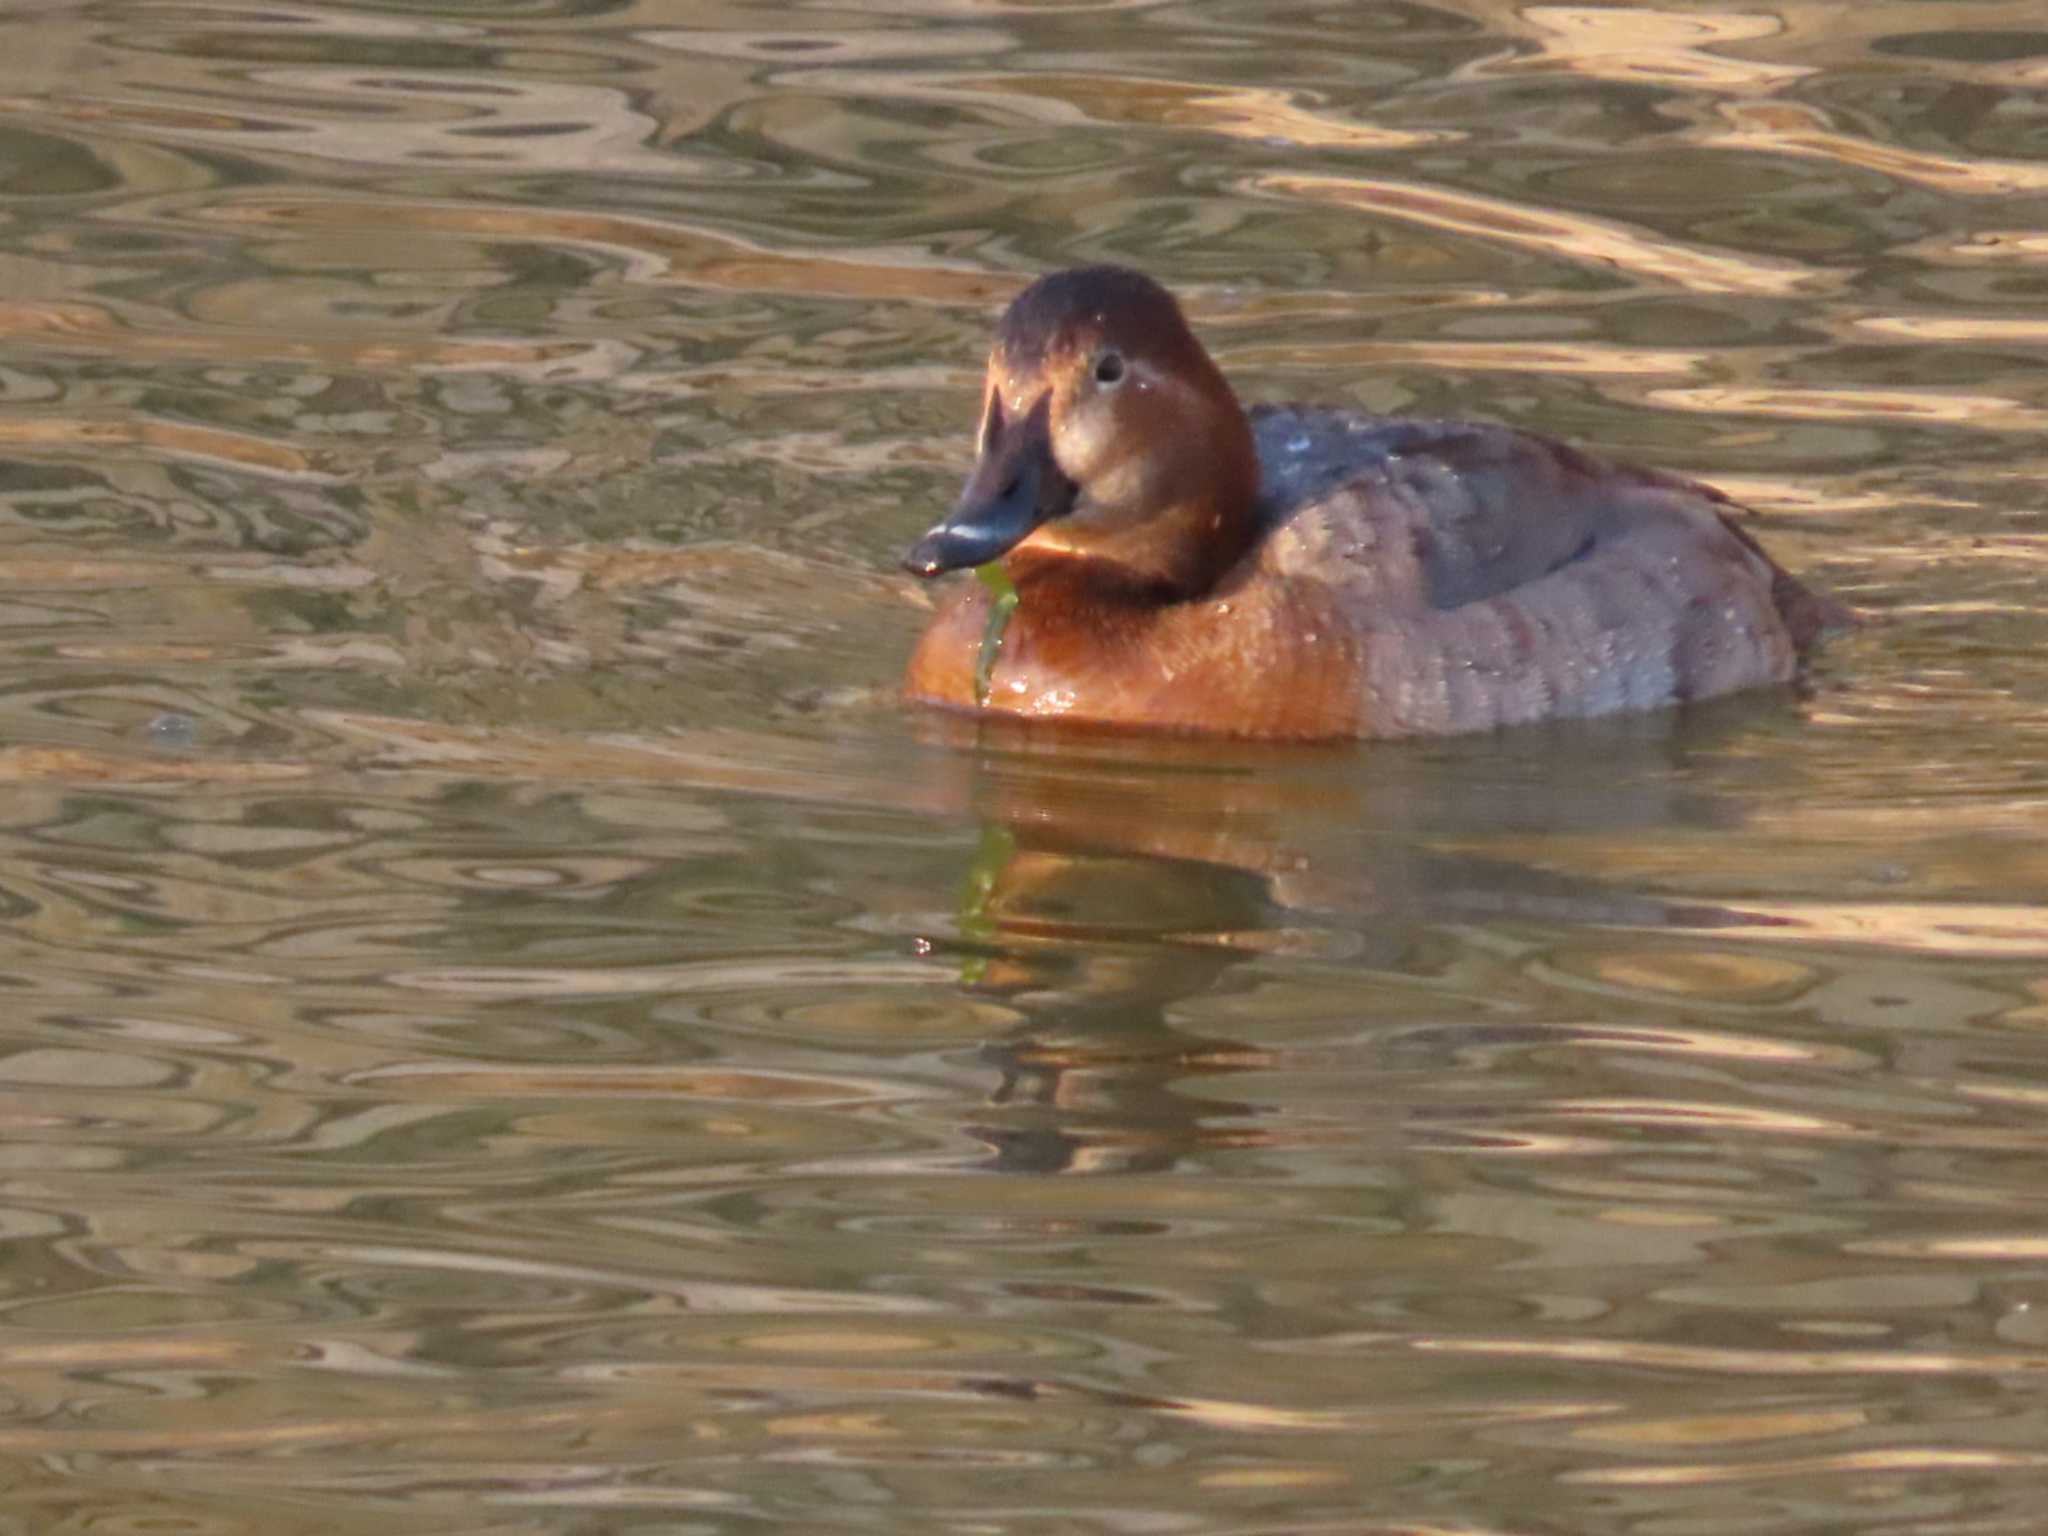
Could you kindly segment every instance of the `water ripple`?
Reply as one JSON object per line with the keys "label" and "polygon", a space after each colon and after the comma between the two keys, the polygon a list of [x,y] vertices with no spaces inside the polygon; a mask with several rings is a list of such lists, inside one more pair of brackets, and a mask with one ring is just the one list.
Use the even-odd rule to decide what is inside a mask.
{"label": "water ripple", "polygon": [[[0,1350],[9,1529],[331,1536],[405,1529],[1528,1535],[2037,1525],[2048,1268],[2039,1229],[2047,999],[2040,483],[2039,122],[2045,34],[2009,5],[1730,8],[907,3],[855,11],[537,0],[512,8],[24,3],[0,23],[0,989]],[[901,710],[893,680],[931,601],[893,562],[959,484],[990,317],[1036,271],[1106,258],[1167,278],[1244,394],[1498,419],[1707,478],[1758,509],[1764,543],[1868,614],[1799,691],[1644,719],[1354,753],[988,731]]]}

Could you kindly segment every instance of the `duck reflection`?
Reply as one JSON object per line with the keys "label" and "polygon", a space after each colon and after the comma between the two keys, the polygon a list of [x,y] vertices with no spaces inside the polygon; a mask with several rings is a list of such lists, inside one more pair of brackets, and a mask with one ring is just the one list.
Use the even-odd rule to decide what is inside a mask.
{"label": "duck reflection", "polygon": [[1379,750],[1284,748],[1050,733],[941,721],[931,726],[952,777],[944,798],[973,807],[985,830],[964,881],[954,933],[930,936],[933,954],[957,966],[962,987],[1004,1001],[1025,1023],[984,1050],[999,1074],[987,1121],[971,1128],[1008,1172],[1156,1171],[1209,1148],[1263,1144],[1262,1109],[1224,1096],[1215,1078],[1273,1066],[1279,1053],[1251,1039],[1217,1036],[1189,1018],[1249,1013],[1277,955],[1329,971],[1338,992],[1355,976],[1362,1000],[1372,974],[1428,972],[1460,929],[1512,930],[1541,944],[1583,927],[1704,929],[1773,924],[1774,918],[1643,894],[1503,851],[1541,845],[1559,853],[1572,840],[1726,826],[1733,808],[1694,787],[1687,765],[1730,735],[1792,718],[1790,705],[1737,701],[1709,709]]}

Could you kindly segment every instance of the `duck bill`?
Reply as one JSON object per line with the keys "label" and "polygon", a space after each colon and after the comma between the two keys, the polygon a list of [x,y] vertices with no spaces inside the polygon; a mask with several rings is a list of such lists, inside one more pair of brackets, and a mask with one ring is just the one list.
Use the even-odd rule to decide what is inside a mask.
{"label": "duck bill", "polygon": [[1049,428],[1049,396],[1043,396],[1028,414],[999,428],[984,451],[953,509],[912,546],[903,559],[904,568],[925,577],[982,564],[1008,552],[1042,524],[1072,510],[1079,488],[1059,468],[1053,457]]}

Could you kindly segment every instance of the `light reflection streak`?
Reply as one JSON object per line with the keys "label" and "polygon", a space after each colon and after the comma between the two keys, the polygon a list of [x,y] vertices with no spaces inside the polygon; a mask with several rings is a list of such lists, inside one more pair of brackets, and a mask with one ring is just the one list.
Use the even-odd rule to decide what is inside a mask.
{"label": "light reflection streak", "polygon": [[[958,25],[935,28],[899,24],[904,10],[913,8],[898,0],[886,12],[876,11],[877,25],[792,29],[643,26],[632,34],[637,43],[692,59],[721,58],[777,66],[775,80],[812,89],[847,65],[919,62],[998,52],[1016,46],[1014,33],[993,28]],[[896,96],[905,84],[923,79],[870,68],[849,74],[862,84],[863,94]],[[963,7],[943,3],[938,9],[956,20]]]}
{"label": "light reflection streak", "polygon": [[[2048,1239],[2031,1233],[1991,1237],[1953,1238],[1917,1240],[1875,1239],[1847,1245],[1857,1254],[1926,1260],[1943,1259],[2035,1263],[2048,1259]],[[2042,1094],[1996,1095],[1988,1085],[1977,1085],[1974,1094],[1968,1086],[1960,1091],[1975,1097],[2000,1097],[2039,1109],[2044,1101]]]}
{"label": "light reflection streak", "polygon": [[1852,322],[1854,329],[1915,342],[1983,342],[2032,344],[2048,342],[2048,320],[2006,317],[1915,315],[1863,317]]}
{"label": "light reflection streak", "polygon": [[1612,1029],[1589,1026],[1559,1032],[1558,1045],[1568,1048],[1679,1053],[1691,1057],[1794,1064],[1816,1062],[1823,1053],[1815,1047],[1791,1042],[1736,1034],[1726,1030],[1686,1030],[1675,1027]]}
{"label": "light reflection streak", "polygon": [[1979,230],[1959,239],[1943,235],[1925,239],[1905,248],[1930,260],[1962,263],[2005,262],[2028,265],[2048,260],[2048,233],[2023,230]]}
{"label": "light reflection streak", "polygon": [[1767,92],[1817,72],[1812,67],[1730,57],[1705,51],[1713,47],[1779,36],[1784,30],[1783,20],[1769,13],[1699,10],[1679,14],[1638,6],[1595,7],[1532,4],[1518,14],[1536,32],[1541,51],[1531,57],[1483,65],[1484,73],[1501,74],[1562,68],[1592,79],[1667,85],[1690,91]]}
{"label": "light reflection streak", "polygon": [[352,1445],[367,1449],[430,1432],[437,1436],[475,1434],[497,1437],[558,1431],[582,1438],[602,1423],[631,1420],[645,1413],[630,1406],[581,1402],[567,1408],[504,1408],[454,1412],[444,1403],[389,1414],[305,1416],[288,1423],[273,1419],[257,1425],[191,1424],[175,1428],[0,1428],[0,1453],[49,1456],[107,1455],[127,1457],[192,1453],[279,1452],[295,1446],[320,1445],[337,1451]]}
{"label": "light reflection streak", "polygon": [[1043,96],[1068,104],[1087,122],[1197,129],[1229,137],[1298,147],[1374,151],[1410,148],[1464,138],[1463,132],[1447,130],[1396,130],[1356,121],[1319,110],[1315,98],[1299,91],[1092,74],[1080,76],[961,77],[953,85],[985,106],[992,98],[1006,101],[1021,95]]}
{"label": "light reflection streak", "polygon": [[950,985],[950,979],[917,959],[850,962],[808,961],[780,956],[757,964],[707,962],[689,965],[582,969],[567,967],[512,968],[454,967],[431,971],[394,972],[385,978],[388,985],[412,990],[449,993],[478,998],[597,996],[632,996],[673,991],[694,995],[766,985],[805,988],[869,988],[888,984],[924,988]]}
{"label": "light reflection streak", "polygon": [[132,785],[201,783],[222,784],[259,784],[308,779],[317,771],[308,764],[220,758],[124,757],[77,748],[0,746],[0,783],[124,784]]}
{"label": "light reflection streak", "polygon": [[1920,1447],[1894,1446],[1876,1450],[1819,1456],[1684,1466],[1593,1469],[1560,1473],[1561,1481],[1582,1485],[1622,1487],[1695,1486],[1776,1478],[1799,1478],[1832,1475],[1937,1471],[2030,1469],[2048,1467],[2048,1453],[2003,1451],[1967,1451]]}
{"label": "light reflection streak", "polygon": [[1952,194],[1968,196],[2015,196],[2048,190],[2048,164],[1979,158],[1963,159],[1883,144],[1831,130],[1819,109],[1785,101],[1729,103],[1722,110],[1730,128],[1703,136],[1701,142],[1715,148],[1751,154],[1796,156],[1831,161]]}
{"label": "light reflection streak", "polygon": [[[1783,515],[1820,515],[1837,516],[1878,511],[1902,505],[1908,499],[1905,495],[1865,489],[1844,489],[1838,481],[1794,480],[1776,476],[1741,475],[1716,472],[1712,478],[1715,486],[1743,505]],[[1963,508],[1975,503],[1916,494],[1910,498],[1915,506]]]}
{"label": "light reflection streak", "polygon": [[469,1063],[429,1062],[377,1067],[354,1075],[350,1081],[387,1088],[409,1086],[430,1089],[438,1103],[454,1095],[481,1098],[634,1098],[710,1100],[814,1106],[893,1102],[915,1096],[902,1086],[877,1079],[780,1071],[619,1067],[592,1069],[489,1066]]}
{"label": "light reflection streak", "polygon": [[0,585],[49,591],[59,589],[102,590],[111,588],[146,587],[184,573],[184,566],[118,559],[102,560],[87,558],[0,558]]}
{"label": "light reflection streak", "polygon": [[416,335],[366,335],[360,318],[336,319],[330,334],[308,336],[303,325],[289,332],[240,326],[178,331],[133,325],[102,305],[79,302],[0,300],[0,335],[18,346],[49,352],[111,355],[139,360],[175,360],[247,366],[258,359],[380,371],[485,371],[541,377],[554,381],[607,378],[623,371],[638,354],[620,340],[533,341],[454,339]]}
{"label": "light reflection streak", "polygon": [[1010,298],[1024,279],[934,261],[908,249],[895,260],[862,258],[858,252],[818,251],[792,256],[718,230],[652,218],[558,208],[420,201],[391,202],[337,198],[297,199],[249,198],[194,211],[192,217],[225,224],[271,225],[310,232],[375,225],[408,232],[464,236],[482,241],[537,241],[604,251],[622,258],[627,281],[652,285],[671,283],[718,290],[777,292],[816,298],[857,298],[992,306]]}
{"label": "light reflection streak", "polygon": [[1256,1431],[1312,1431],[1415,1428],[1419,1422],[1434,1425],[1534,1424],[1612,1415],[1619,1410],[1615,1402],[1595,1400],[1510,1404],[1467,1409],[1439,1408],[1421,1412],[1376,1406],[1353,1409],[1295,1409],[1223,1399],[1161,1398],[1146,1404],[1165,1414],[1214,1428]]}
{"label": "light reflection streak", "polygon": [[1800,264],[1749,257],[1666,240],[1620,223],[1423,184],[1369,178],[1266,172],[1250,179],[1247,190],[1319,203],[1336,204],[1477,238],[1530,248],[1588,267],[1613,267],[1636,277],[1668,282],[1692,292],[1782,295],[1839,282],[1838,276]]}
{"label": "light reflection streak", "polygon": [[329,453],[304,450],[285,441],[138,414],[125,414],[100,418],[47,416],[0,418],[0,445],[21,452],[60,452],[113,445],[147,447],[172,456],[221,464],[265,476],[314,483],[334,483],[344,477]]}
{"label": "light reflection streak", "polygon": [[1535,1359],[1736,1376],[1893,1376],[1930,1377],[2048,1374],[2048,1355],[2013,1353],[1969,1353],[1935,1350],[1769,1350],[1671,1344],[1644,1340],[1551,1340],[1501,1337],[1421,1338],[1408,1341],[1416,1352],[1508,1359]]}
{"label": "light reflection streak", "polygon": [[1440,1120],[1414,1133],[1418,1144],[1434,1150],[1470,1155],[1528,1157],[1545,1160],[1563,1157],[1596,1157],[1610,1154],[1617,1148],[1614,1139],[1579,1135],[1567,1135],[1487,1125],[1462,1125]]}
{"label": "light reflection streak", "polygon": [[570,171],[584,175],[672,177],[692,169],[690,159],[650,147],[660,138],[661,123],[635,109],[633,96],[612,86],[559,78],[386,68],[371,70],[327,66],[254,71],[244,82],[243,107],[233,114],[106,97],[0,97],[0,114],[89,126],[105,136],[134,135],[154,144],[181,143],[244,149],[260,144],[266,154],[329,161],[351,173],[457,167]]}
{"label": "light reflection streak", "polygon": [[[2048,956],[2048,911],[2037,905],[1980,903],[1822,902],[1774,901],[1766,899],[1745,902],[1746,909],[1782,920],[1780,926],[1759,925],[1745,934],[1750,942],[1790,941],[1803,946],[1829,942],[1878,947],[1905,952],[1979,958]],[[1953,811],[1929,811],[1932,817],[1952,825]]]}
{"label": "light reflection streak", "polygon": [[1574,1440],[1597,1445],[1668,1448],[1684,1445],[1720,1445],[1836,1434],[1868,1426],[1874,1416],[1864,1408],[1802,1408],[1775,1412],[1769,1410],[1641,1421],[1632,1419],[1581,1427],[1573,1432]]}
{"label": "light reflection streak", "polygon": [[935,1302],[921,1297],[766,1284],[750,1285],[561,1262],[516,1258],[504,1253],[387,1245],[303,1244],[259,1241],[247,1244],[249,1251],[375,1268],[475,1274],[489,1277],[592,1286],[682,1299],[692,1311],[726,1315],[777,1315],[793,1313],[905,1317],[932,1316],[941,1310]]}
{"label": "light reflection streak", "polygon": [[1810,1137],[1832,1140],[1871,1140],[1872,1132],[1843,1122],[1754,1106],[1669,1099],[1611,1099],[1595,1100],[1560,1100],[1546,1106],[1549,1113],[1568,1118],[1646,1125],[1677,1126],[1716,1131],[1741,1130],[1764,1134]]}
{"label": "light reflection streak", "polygon": [[1372,367],[1411,364],[1447,369],[1578,376],[1654,377],[1696,375],[1706,370],[1710,356],[1704,352],[1658,348],[1636,348],[1600,343],[1542,342],[1371,341],[1326,343],[1306,340],[1295,345],[1221,349],[1228,361],[1240,367]]}
{"label": "light reflection streak", "polygon": [[1984,430],[2040,432],[2048,423],[2048,415],[2007,396],[1876,388],[1806,389],[1787,387],[1717,385],[1652,390],[1647,397],[1651,403],[1674,409],[1724,415],[1744,414],[1805,420],[1880,420],[1964,426]]}

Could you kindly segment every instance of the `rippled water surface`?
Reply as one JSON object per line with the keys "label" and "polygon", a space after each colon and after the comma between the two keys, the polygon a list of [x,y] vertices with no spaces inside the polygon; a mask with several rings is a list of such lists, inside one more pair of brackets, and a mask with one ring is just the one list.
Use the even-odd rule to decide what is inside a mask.
{"label": "rippled water surface", "polygon": [[[2048,1465],[2048,706],[2042,512],[2048,396],[2048,28],[2038,4],[1102,4],[19,0],[0,20],[0,1533],[228,1533],[1565,1536],[2037,1532]],[[1711,479],[1754,506],[1774,551],[1869,616],[1803,691],[1667,716],[1440,744],[1312,751],[962,734],[899,708],[892,686],[925,610],[893,559],[958,483],[990,315],[1029,274],[1084,258],[1135,261],[1173,283],[1245,395],[1504,419]]]}

